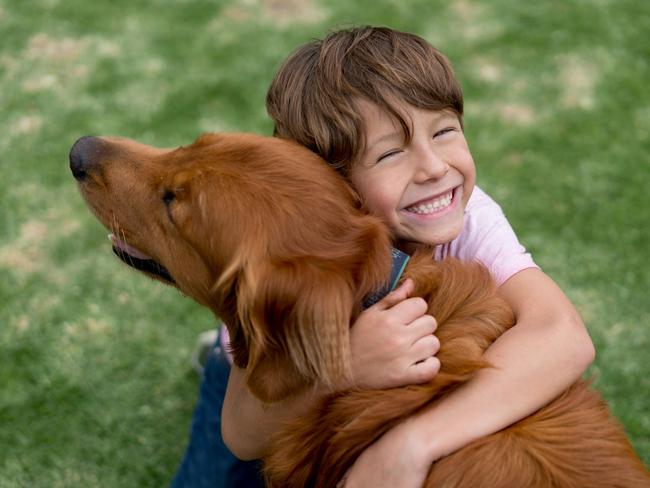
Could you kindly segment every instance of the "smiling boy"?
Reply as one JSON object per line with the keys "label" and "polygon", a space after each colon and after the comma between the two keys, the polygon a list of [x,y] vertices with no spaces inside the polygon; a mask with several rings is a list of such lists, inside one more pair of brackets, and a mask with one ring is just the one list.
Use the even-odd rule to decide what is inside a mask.
{"label": "smiling boy", "polygon": [[365,149],[348,175],[350,181],[364,199],[369,210],[374,214],[383,218],[397,238],[397,245],[404,251],[413,252],[415,248],[424,244],[433,245],[450,242],[460,234],[464,220],[464,213],[475,185],[475,172],[474,163],[464,136],[458,116],[450,110],[432,111],[418,109],[407,105],[400,107],[411,126],[410,140],[405,141],[403,130],[376,105],[361,98],[357,103],[365,128]]}
{"label": "smiling boy", "polygon": [[[447,257],[480,261],[490,270],[499,288],[499,293],[511,306],[518,322],[489,348],[485,357],[495,367],[481,371],[473,380],[435,404],[391,429],[360,456],[345,478],[345,487],[420,487],[432,463],[477,439],[502,429],[539,409],[575,381],[593,360],[595,350],[579,316],[560,288],[536,266],[519,242],[498,205],[475,186],[475,166],[464,135],[462,123],[463,103],[461,91],[446,58],[420,37],[384,28],[365,27],[335,32],[301,47],[284,62],[268,91],[267,106],[279,137],[293,139],[318,153],[350,181],[370,211],[387,222],[397,247],[408,253],[419,247],[432,247],[432,260]],[[390,295],[361,314],[350,330],[354,381],[360,387],[385,388],[429,381],[438,371],[435,317],[428,316],[422,299],[409,297],[413,285],[407,281]],[[227,446],[241,460],[263,457],[270,433],[317,402],[323,392],[312,391],[278,404],[263,405],[245,389],[242,369],[231,368],[220,426]]]}

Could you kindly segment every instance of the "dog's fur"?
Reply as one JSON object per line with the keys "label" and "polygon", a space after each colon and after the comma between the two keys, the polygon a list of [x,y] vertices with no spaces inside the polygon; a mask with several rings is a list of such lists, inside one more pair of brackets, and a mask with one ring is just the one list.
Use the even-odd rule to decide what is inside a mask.
{"label": "dog's fur", "polygon": [[[287,398],[317,381],[330,388],[349,378],[349,325],[360,312],[363,296],[383,286],[390,271],[390,241],[386,227],[377,219],[366,214],[346,182],[313,153],[288,141],[243,134],[208,134],[191,145],[174,150],[157,149],[120,138],[82,138],[71,150],[70,163],[85,199],[98,218],[120,238],[152,259],[134,259],[120,243],[118,255],[148,274],[173,284],[224,320],[230,332],[235,365],[245,369],[248,388],[265,403]],[[441,371],[429,384],[378,391],[347,391],[334,393],[272,438],[272,447],[265,461],[265,474],[271,487],[334,486],[360,453],[393,425],[468,381],[478,369],[490,366],[481,358],[487,347],[514,322],[511,310],[495,293],[495,288],[485,268],[452,260],[434,263],[427,251],[414,255],[404,274],[416,283],[415,295],[425,298],[439,325]],[[603,400],[581,380],[546,407],[506,429],[479,440],[432,465],[426,487],[650,487],[649,473],[634,453],[620,425],[611,417]]]}

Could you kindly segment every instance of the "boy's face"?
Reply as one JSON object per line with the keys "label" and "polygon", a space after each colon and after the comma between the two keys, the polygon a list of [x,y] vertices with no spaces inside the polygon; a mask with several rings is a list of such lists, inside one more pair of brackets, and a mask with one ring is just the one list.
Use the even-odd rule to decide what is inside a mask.
{"label": "boy's face", "polygon": [[435,245],[448,242],[457,237],[462,228],[464,211],[475,183],[475,167],[457,116],[451,111],[432,111],[419,109],[408,105],[401,106],[403,117],[412,122],[412,140],[406,144],[401,125],[375,104],[362,100],[358,104],[365,126],[366,148],[350,172],[350,180],[363,197],[370,211],[385,220],[398,240],[399,246],[410,252],[420,244]]}

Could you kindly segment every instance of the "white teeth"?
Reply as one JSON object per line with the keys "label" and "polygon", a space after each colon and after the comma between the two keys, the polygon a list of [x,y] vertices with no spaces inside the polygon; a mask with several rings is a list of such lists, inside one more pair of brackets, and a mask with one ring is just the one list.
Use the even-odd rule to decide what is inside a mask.
{"label": "white teeth", "polygon": [[420,214],[429,214],[443,209],[450,205],[454,194],[450,191],[445,195],[427,203],[428,204],[422,204],[415,206],[407,207],[406,210],[412,212]]}

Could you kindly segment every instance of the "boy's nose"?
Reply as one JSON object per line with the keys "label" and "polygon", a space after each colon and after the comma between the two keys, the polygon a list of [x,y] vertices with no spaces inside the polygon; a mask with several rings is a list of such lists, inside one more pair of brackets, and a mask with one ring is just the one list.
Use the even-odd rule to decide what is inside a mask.
{"label": "boy's nose", "polygon": [[424,151],[420,158],[418,158],[418,171],[417,176],[418,180],[424,181],[432,179],[440,179],[446,175],[450,170],[450,166],[446,161],[433,151]]}

